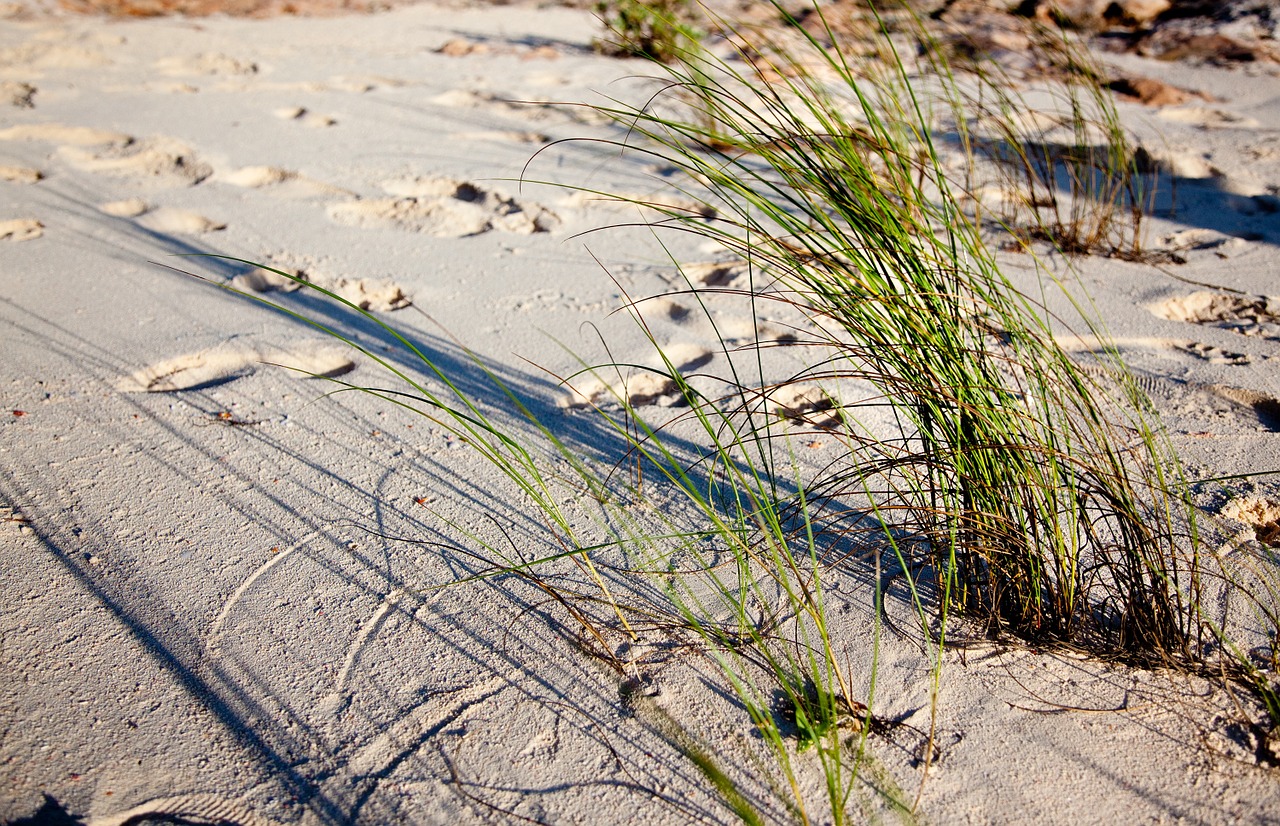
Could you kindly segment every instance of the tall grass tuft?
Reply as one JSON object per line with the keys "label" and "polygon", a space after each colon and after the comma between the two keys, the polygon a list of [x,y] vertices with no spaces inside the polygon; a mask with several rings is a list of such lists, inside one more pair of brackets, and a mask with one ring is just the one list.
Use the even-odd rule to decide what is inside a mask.
{"label": "tall grass tuft", "polygon": [[957,90],[955,118],[979,165],[965,187],[972,193],[994,188],[999,194],[990,210],[1003,225],[1024,241],[1042,240],[1069,254],[1100,254],[1140,261],[1144,253],[1143,220],[1155,203],[1156,177],[1121,123],[1102,69],[1081,43],[1072,40],[1068,33],[1037,26],[1028,31],[1030,69],[1020,81],[998,63],[980,54],[967,54],[948,64],[946,47],[920,26],[915,29],[934,70],[952,79],[952,65],[965,79],[951,86]]}
{"label": "tall grass tuft", "polygon": [[[642,107],[620,105],[607,111],[628,133],[617,147],[684,174],[683,193],[701,208],[663,208],[656,226],[713,240],[745,262],[749,282],[722,289],[688,281],[701,302],[717,291],[745,295],[753,306],[784,307],[803,318],[789,344],[807,351],[813,367],[782,379],[727,377],[721,395],[695,395],[670,363],[676,383],[720,454],[754,451],[751,470],[773,474],[771,488],[751,479],[728,482],[742,519],[770,538],[764,570],[785,571],[802,589],[788,593],[788,608],[809,621],[825,660],[769,662],[802,729],[810,719],[834,722],[850,696],[828,635],[820,582],[847,557],[829,554],[840,538],[867,541],[867,515],[873,515],[918,607],[923,634],[942,647],[955,613],[977,621],[988,633],[1074,647],[1131,663],[1215,671],[1254,690],[1275,725],[1280,722],[1277,686],[1246,653],[1247,644],[1275,647],[1280,635],[1276,562],[1265,551],[1209,547],[1182,468],[1150,404],[1111,347],[1072,357],[1057,342],[1071,330],[1045,306],[1052,292],[1074,308],[1078,332],[1106,342],[1087,297],[1042,274],[1032,294],[1020,292],[999,269],[967,189],[974,168],[995,160],[1023,218],[1004,222],[1014,232],[1032,231],[1066,251],[1140,256],[1143,211],[1151,194],[1110,98],[1082,47],[1064,41],[1040,44],[1058,59],[1059,98],[1046,117],[1070,139],[1056,146],[1027,129],[1029,109],[993,72],[954,72],[937,41],[909,10],[906,41],[882,27],[874,48],[845,46],[829,27],[822,40],[800,31],[782,45],[769,33],[741,31],[721,21],[730,55],[691,48],[663,68],[665,90]],[[842,462],[778,488],[779,445],[790,449],[789,430],[767,403],[782,389],[821,385],[846,452]],[[870,402],[842,404],[840,388],[870,384]],[[1243,606],[1235,615],[1210,614],[1225,592]],[[978,138],[974,122],[996,131],[999,148]],[[810,556],[811,568],[802,574],[794,549]],[[775,343],[755,341],[756,355]]]}
{"label": "tall grass tuft", "polygon": [[694,6],[692,0],[602,0],[594,6],[605,28],[605,34],[596,41],[596,48],[603,54],[640,57],[665,63],[677,59],[678,55],[698,38],[691,19]]}
{"label": "tall grass tuft", "polygon": [[[629,131],[628,147],[681,170],[721,220],[707,224],[685,211],[665,210],[668,223],[717,241],[749,263],[758,300],[784,303],[812,322],[805,344],[820,349],[819,366],[792,380],[834,386],[843,380],[870,383],[901,424],[901,433],[870,433],[855,407],[837,407],[848,460],[818,483],[822,497],[847,501],[859,515],[869,509],[893,530],[895,551],[904,569],[924,574],[940,592],[939,615],[956,609],[1029,640],[1069,642],[1136,661],[1192,660],[1199,597],[1194,515],[1187,503],[1178,465],[1140,394],[1113,355],[1105,352],[1090,366],[1079,365],[1058,346],[1046,309],[1012,287],[987,247],[935,138],[934,110],[962,101],[958,80],[927,59],[910,65],[886,34],[879,58],[854,64],[844,48],[825,48],[809,35],[787,50],[757,34],[729,60],[689,51],[667,69],[671,91],[694,105],[684,120],[657,106],[610,110]],[[746,404],[733,412],[748,420],[754,415]]]}

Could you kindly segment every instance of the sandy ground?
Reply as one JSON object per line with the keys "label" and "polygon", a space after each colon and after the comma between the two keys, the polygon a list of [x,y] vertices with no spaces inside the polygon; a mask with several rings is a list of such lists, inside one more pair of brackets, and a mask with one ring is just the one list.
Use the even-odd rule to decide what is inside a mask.
{"label": "sandy ground", "polygon": [[[473,349],[583,450],[606,438],[548,376],[574,370],[574,351],[599,356],[598,330],[624,358],[646,358],[642,335],[614,310],[621,296],[664,293],[675,281],[665,254],[645,232],[579,233],[637,215],[515,179],[538,149],[528,176],[641,195],[663,190],[659,174],[598,144],[555,144],[556,139],[618,134],[585,109],[509,103],[643,95],[642,66],[592,54],[593,18],[570,8],[417,6],[371,16],[292,19],[167,18],[117,22],[56,16],[0,24],[0,616],[0,819],[28,823],[133,823],[181,818],[243,823],[728,823],[736,820],[670,738],[659,715],[620,698],[620,679],[572,645],[573,627],[530,587],[507,580],[441,587],[477,569],[474,558],[433,545],[446,518],[488,539],[529,520],[506,484],[448,435],[375,399],[343,393],[274,364],[385,385],[377,367],[291,316],[172,270],[179,267],[256,292],[282,285],[238,263],[182,255],[214,252],[296,270],[385,317],[482,398],[493,397],[461,347]],[[1259,765],[1231,697],[1196,680],[989,644],[953,653],[945,666],[936,722],[940,756],[924,779],[920,756],[930,717],[930,668],[909,636],[886,631],[873,711],[911,724],[872,744],[866,808],[878,808],[871,785],[903,789],[925,823],[1278,823],[1280,777]],[[1194,474],[1222,475],[1280,468],[1280,79],[1268,68],[1211,68],[1111,56],[1116,66],[1206,93],[1192,102],[1157,109],[1124,103],[1125,118],[1180,176],[1178,212],[1153,220],[1150,243],[1186,260],[1161,267],[1086,257],[1071,275],[1094,292],[1109,328],[1159,404]],[[787,808],[751,766],[764,752],[706,657],[653,640],[643,661],[657,705],[719,756],[768,823],[787,820]],[[388,354],[376,327],[307,291],[261,293]],[[676,305],[655,314],[654,335],[687,362],[714,359],[715,338]],[[850,575],[837,617],[853,663],[870,656],[869,596]],[[1205,496],[1210,508],[1246,493],[1264,499],[1276,489],[1263,478]],[[713,261],[716,251],[675,238],[681,261]],[[751,316],[726,309],[725,324],[751,330]],[[821,779],[802,754],[797,765],[815,789]]]}

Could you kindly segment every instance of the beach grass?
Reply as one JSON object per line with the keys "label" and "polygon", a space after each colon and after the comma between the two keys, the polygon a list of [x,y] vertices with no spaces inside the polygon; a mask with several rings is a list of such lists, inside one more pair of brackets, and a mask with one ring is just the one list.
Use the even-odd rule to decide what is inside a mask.
{"label": "beach grass", "polygon": [[607,55],[637,57],[664,63],[675,60],[692,43],[697,41],[699,35],[692,21],[695,4],[692,0],[601,0],[593,7],[603,24],[604,34],[595,41],[597,50]]}
{"label": "beach grass", "polygon": [[[1031,242],[1044,241],[1066,254],[1098,254],[1140,261],[1145,251],[1144,218],[1154,207],[1158,178],[1122,125],[1103,70],[1084,44],[1064,31],[1037,25],[1028,27],[1029,59],[1033,67],[1022,82],[993,59],[968,53],[952,64],[936,61],[936,68],[949,74],[953,64],[967,75],[969,82],[949,84],[958,91],[955,117],[976,158],[995,171],[1001,196],[992,213],[1014,237]],[[924,32],[925,54],[946,55],[945,46]],[[1046,99],[1036,104],[1019,90],[1029,87]],[[969,179],[964,187],[971,192],[983,188],[982,180]]]}
{"label": "beach grass", "polygon": [[[1112,347],[1071,355],[1059,345],[1065,327],[1046,309],[1046,293],[1058,290],[1078,311],[1073,323],[1082,335],[1107,340],[1084,298],[1042,272],[1037,295],[1018,290],[1002,271],[964,182],[983,151],[961,128],[969,83],[927,38],[906,42],[884,28],[872,59],[800,32],[784,43],[721,23],[733,54],[719,58],[688,39],[662,61],[663,92],[644,104],[600,107],[626,131],[615,146],[681,172],[674,185],[699,209],[649,203],[654,232],[690,233],[716,243],[745,268],[744,284],[708,287],[683,268],[687,290],[715,327],[708,304],[727,294],[798,318],[790,338],[737,344],[721,334],[722,374],[685,367],[650,335],[658,375],[676,407],[650,408],[607,379],[631,363],[585,364],[567,385],[595,376],[607,390],[585,406],[608,445],[581,446],[532,409],[478,357],[468,365],[505,405],[484,404],[390,324],[333,293],[277,270],[376,325],[409,357],[413,369],[279,303],[272,306],[348,343],[399,382],[392,390],[334,382],[430,419],[507,478],[540,526],[530,536],[490,538],[453,524],[459,547],[487,562],[480,577],[515,577],[545,594],[577,630],[574,641],[616,676],[621,701],[693,763],[730,813],[747,823],[766,821],[760,788],[774,791],[787,818],[843,823],[871,813],[910,822],[919,798],[885,776],[875,757],[876,654],[855,674],[829,611],[827,584],[854,569],[870,573],[871,603],[884,606],[886,569],[902,580],[937,694],[948,643],[955,636],[1019,639],[1136,664],[1212,672],[1252,687],[1277,714],[1274,691],[1206,602],[1206,588],[1240,587],[1267,635],[1276,637],[1275,578],[1263,559],[1252,567],[1216,554],[1204,543],[1184,472],[1154,412]],[[676,636],[715,663],[772,761],[754,786],[643,692],[642,662],[618,651],[656,634]],[[1045,225],[1062,248],[1137,243],[1139,200],[1127,193],[1129,154],[1098,154],[1090,142],[1085,170]],[[797,454],[805,426],[776,400],[782,390],[822,389],[825,434],[841,444],[837,460],[816,466]],[[1001,134],[1028,177],[1004,179],[1036,204],[1056,174],[1032,159],[1023,133]],[[1077,220],[1095,196],[1130,211],[1124,238]],[[767,350],[781,345],[802,352],[809,367],[778,378],[766,372]],[[1123,139],[1112,108],[1102,115],[1114,145]],[[645,333],[644,300],[625,303]],[[929,736],[920,754],[926,773],[935,748]],[[818,794],[806,780],[815,770],[822,777]],[[881,610],[870,617],[878,641]]]}
{"label": "beach grass", "polygon": [[[692,102],[692,116],[676,120],[654,107],[613,109],[609,113],[628,128],[626,148],[688,173],[686,195],[698,193],[719,220],[657,205],[663,223],[714,240],[749,263],[758,300],[784,303],[814,323],[805,346],[825,349],[815,369],[790,381],[833,385],[843,378],[871,383],[904,427],[889,439],[867,433],[853,408],[837,406],[851,461],[821,481],[826,496],[857,496],[903,532],[902,564],[912,570],[927,564],[945,594],[942,604],[1029,639],[1084,642],[1124,657],[1185,658],[1192,629],[1184,589],[1198,574],[1178,539],[1194,536],[1194,512],[1186,506],[1177,461],[1160,434],[1158,423],[1112,352],[1103,351],[1092,365],[1080,365],[1058,346],[1047,310],[1005,279],[936,144],[935,101],[922,96],[931,82],[953,101],[961,99],[948,69],[921,78],[886,35],[885,50],[875,60],[856,64],[808,36],[806,62],[757,38],[731,62],[693,51],[668,69],[671,91]],[[1103,588],[1107,599],[1095,605],[1092,588]],[[1099,373],[1112,385],[1103,393]]]}

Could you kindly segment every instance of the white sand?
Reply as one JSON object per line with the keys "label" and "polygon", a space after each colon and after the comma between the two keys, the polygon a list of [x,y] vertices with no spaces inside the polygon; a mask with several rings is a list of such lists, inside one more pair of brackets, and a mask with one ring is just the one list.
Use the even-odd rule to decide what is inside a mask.
{"label": "white sand", "polygon": [[[535,364],[562,375],[576,364],[557,342],[595,357],[599,327],[622,360],[651,357],[630,321],[608,314],[620,296],[664,293],[672,270],[645,233],[574,234],[637,216],[553,189],[510,181],[548,140],[613,134],[581,110],[512,105],[511,100],[600,101],[599,93],[636,96],[644,87],[616,81],[644,67],[591,55],[592,18],[575,10],[422,5],[375,16],[324,19],[103,21],[68,17],[0,24],[0,78],[15,102],[0,104],[0,682],[0,820],[29,816],[44,804],[103,825],[165,812],[251,823],[408,823],[515,822],[620,823],[734,822],[709,785],[665,737],[654,713],[630,714],[619,697],[619,678],[566,642],[564,618],[538,593],[513,581],[438,588],[480,566],[462,554],[404,540],[439,538],[440,513],[493,540],[501,536],[486,512],[528,527],[507,485],[454,439],[387,404],[351,393],[320,399],[329,386],[263,361],[389,386],[377,367],[292,318],[168,268],[236,282],[335,326],[382,355],[378,330],[289,282],[232,262],[174,256],[215,252],[285,268],[380,312],[477,393],[489,393],[448,334],[483,355],[553,423],[587,446],[602,438]],[[1274,74],[1114,59],[1128,69],[1208,92],[1214,99],[1157,111],[1126,104],[1124,114],[1184,177],[1177,217],[1156,222],[1151,237],[1183,251],[1188,263],[1165,269],[1090,258],[1076,263],[1125,354],[1144,374],[1195,474],[1218,475],[1280,468],[1280,302],[1191,298],[1203,282],[1258,296],[1280,296],[1280,82]],[[918,804],[922,820],[938,823],[1272,823],[1280,821],[1280,777],[1255,763],[1230,698],[1198,681],[982,644],[947,661],[936,719],[939,751]],[[653,701],[711,748],[771,823],[787,814],[744,755],[760,753],[750,724],[707,659],[653,640],[642,665],[660,690]],[[591,145],[550,145],[528,174],[610,191],[650,193],[662,187],[642,163]],[[874,712],[929,728],[930,669],[908,634],[885,633]],[[677,298],[654,311],[654,333],[681,364],[715,363],[712,332]],[[911,802],[921,784],[919,730],[873,739],[870,752]],[[866,593],[848,593],[837,620],[852,663],[867,662],[871,632]],[[673,252],[692,262],[713,252],[676,238]],[[722,329],[751,334],[750,315],[728,313]],[[661,401],[664,387],[631,386],[632,397]],[[817,791],[816,764],[802,754],[797,766]],[[807,411],[819,403],[800,394],[777,403]]]}

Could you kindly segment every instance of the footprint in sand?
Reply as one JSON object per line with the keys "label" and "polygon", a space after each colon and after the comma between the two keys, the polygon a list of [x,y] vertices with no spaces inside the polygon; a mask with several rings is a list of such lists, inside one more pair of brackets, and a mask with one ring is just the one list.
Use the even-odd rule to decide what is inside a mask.
{"label": "footprint in sand", "polygon": [[411,306],[411,299],[404,294],[401,287],[393,282],[383,279],[339,279],[326,287],[331,291],[363,310],[378,311],[392,311]]}
{"label": "footprint in sand", "polygon": [[[288,267],[278,267],[279,272],[270,269],[256,268],[249,272],[235,276],[230,282],[233,288],[247,292],[265,293],[272,292],[292,292],[299,289],[306,283],[311,283],[333,293],[361,309],[376,312],[388,312],[411,306],[412,301],[398,284],[386,279],[329,279],[315,278],[300,269]],[[293,278],[287,277],[280,272],[289,273]]]}
{"label": "footprint in sand", "polygon": [[[1135,386],[1149,397],[1167,423],[1178,422],[1179,427],[1191,429],[1187,432],[1202,432],[1206,424],[1223,433],[1221,427],[1225,424],[1230,432],[1239,432],[1239,428],[1280,432],[1280,400],[1260,391],[1223,384],[1208,384],[1171,378],[1165,375],[1130,369],[1129,374]],[[1101,381],[1104,386],[1114,387],[1112,374],[1107,370],[1100,370],[1095,363],[1081,365],[1085,372]],[[1177,342],[1155,339],[1122,340],[1110,342],[1108,346],[1122,344],[1148,347],[1155,345],[1176,346]],[[1098,347],[1082,347],[1087,352],[1096,352]]]}
{"label": "footprint in sand", "polygon": [[659,298],[643,302],[637,306],[643,316],[648,317],[656,311],[656,315],[678,324],[687,325],[698,321],[702,313],[696,315],[693,307],[683,302],[667,298]]}
{"label": "footprint in sand", "polygon": [[37,91],[36,87],[28,83],[12,81],[0,81],[0,102],[19,108],[34,108],[33,98]]}
{"label": "footprint in sand", "polygon": [[[452,57],[462,57],[475,55],[490,54],[492,46],[482,41],[476,41],[463,38],[452,38],[433,50],[434,53]],[[511,50],[505,50],[507,54]]]}
{"label": "footprint in sand", "polygon": [[1250,355],[1194,340],[1178,339],[1160,337],[1142,336],[1113,338],[1105,345],[1095,339],[1079,339],[1060,337],[1054,339],[1065,352],[1099,353],[1111,346],[1120,347],[1122,351],[1130,349],[1145,351],[1173,351],[1202,359],[1212,364],[1233,365],[1247,365],[1253,362]]}
{"label": "footprint in sand", "polygon": [[223,230],[228,225],[210,219],[200,214],[189,210],[165,207],[154,209],[144,200],[139,197],[101,204],[98,208],[103,214],[121,218],[138,218],[138,225],[155,232],[166,234],[188,235],[199,234]]}
{"label": "footprint in sand", "polygon": [[182,209],[162,207],[158,209],[145,211],[138,218],[138,225],[157,233],[179,235],[196,235],[224,230],[228,224],[210,219],[194,211]]}
{"label": "footprint in sand", "polygon": [[749,290],[751,286],[751,268],[743,261],[734,261],[732,262],[707,262],[682,265],[681,272],[696,288],[703,288],[727,290]]}
{"label": "footprint in sand", "polygon": [[17,242],[37,239],[43,235],[44,226],[40,221],[33,219],[15,219],[11,220],[0,221],[0,241],[13,241]]}
{"label": "footprint in sand", "polygon": [[221,53],[206,52],[190,57],[175,57],[163,58],[154,64],[156,69],[163,74],[171,76],[245,76],[254,75],[259,72],[259,66],[254,62],[235,58]]}
{"label": "footprint in sand", "polygon": [[816,386],[793,384],[788,384],[768,390],[763,396],[763,402],[767,411],[781,418],[823,429],[830,429],[840,424],[840,418],[835,412],[838,404],[830,395]]}
{"label": "footprint in sand", "polygon": [[452,38],[432,51],[437,54],[441,54],[450,57],[466,57],[476,55],[518,55],[521,60],[554,60],[560,58],[560,51],[549,45],[534,46],[511,43],[496,44],[464,38]]}
{"label": "footprint in sand", "polygon": [[1204,153],[1199,152],[1164,149],[1149,150],[1144,146],[1138,150],[1139,163],[1146,169],[1163,171],[1176,178],[1191,180],[1212,180],[1224,177],[1224,173],[1209,162]]}
{"label": "footprint in sand", "polygon": [[130,218],[139,216],[145,213],[150,209],[150,205],[140,197],[110,202],[99,205],[99,209],[102,213],[115,217]]}
{"label": "footprint in sand", "polygon": [[287,107],[274,111],[275,116],[283,120],[292,121],[309,128],[324,128],[333,126],[337,124],[337,120],[332,117],[313,112],[303,107]]}
{"label": "footprint in sand", "polygon": [[42,172],[33,168],[0,165],[0,181],[22,184],[32,184],[37,182],[44,177]]}
{"label": "footprint in sand", "polygon": [[259,189],[286,197],[302,198],[319,197],[355,197],[354,193],[347,190],[308,178],[296,172],[275,167],[265,166],[250,166],[226,173],[220,173],[212,180],[244,188]]}
{"label": "footprint in sand", "polygon": [[1259,296],[1207,291],[1200,291],[1188,295],[1171,298],[1150,307],[1152,313],[1162,318],[1230,330],[1239,334],[1280,341],[1280,296]]}
{"label": "footprint in sand", "polygon": [[86,127],[70,126],[53,123],[45,124],[26,124],[13,126],[0,131],[0,140],[17,141],[39,141],[59,144],[65,146],[87,146],[126,145],[134,139],[130,136],[120,133]]}
{"label": "footprint in sand", "polygon": [[[255,268],[249,272],[237,275],[232,278],[230,283],[233,288],[245,292],[265,293],[274,292],[293,292],[303,287],[299,280],[306,281],[308,277],[301,270],[281,267],[279,272],[269,269]],[[280,273],[288,273],[292,279]]]}
{"label": "footprint in sand", "polygon": [[360,94],[366,93],[381,88],[402,88],[412,85],[411,82],[403,79],[380,75],[375,75],[355,77],[342,75],[331,76],[325,85],[325,89],[337,91]]}
{"label": "footprint in sand", "polygon": [[1174,349],[1200,358],[1212,364],[1221,364],[1237,366],[1248,365],[1252,359],[1246,354],[1238,353],[1201,342],[1191,341],[1185,342],[1170,342],[1170,346]]}
{"label": "footprint in sand", "polygon": [[1161,249],[1173,251],[1191,251],[1216,249],[1226,246],[1246,243],[1242,239],[1213,230],[1200,228],[1193,228],[1173,233],[1159,239],[1157,246]]}
{"label": "footprint in sand", "polygon": [[1248,208],[1256,212],[1277,212],[1276,205],[1280,203],[1275,194],[1275,187],[1256,174],[1246,175],[1224,175],[1213,182],[1213,188],[1220,192],[1241,196],[1254,202]]}
{"label": "footprint in sand", "polygon": [[1154,392],[1147,386],[1142,387],[1156,400],[1163,414],[1170,418],[1184,418],[1194,422],[1193,428],[1199,430],[1208,427],[1217,433],[1224,426],[1231,432],[1242,426],[1253,431],[1280,432],[1280,401],[1269,395],[1258,391],[1226,385],[1210,385],[1164,380],[1161,388]]}
{"label": "footprint in sand", "polygon": [[95,150],[64,146],[58,151],[68,162],[84,171],[115,177],[130,179],[138,183],[164,187],[192,186],[208,178],[213,172],[212,167],[198,159],[190,148],[175,139],[167,137],[156,137],[109,146]]}
{"label": "footprint in sand", "polygon": [[495,230],[518,234],[529,234],[553,231],[561,222],[554,213],[536,204],[519,202],[497,191],[485,189],[473,183],[445,178],[415,178],[384,183],[384,192],[399,197],[363,200],[330,206],[328,216],[337,223],[364,228],[387,228],[453,238],[476,235]]}
{"label": "footprint in sand", "polygon": [[1254,495],[1246,495],[1231,499],[1221,510],[1219,514],[1249,527],[1258,541],[1271,547],[1280,546],[1280,501]]}
{"label": "footprint in sand", "polygon": [[728,316],[715,319],[715,329],[718,336],[725,344],[750,347],[752,343],[767,345],[794,343],[800,339],[796,331],[760,320],[747,317]]}
{"label": "footprint in sand", "polygon": [[1225,399],[1251,412],[1262,428],[1272,432],[1280,432],[1280,400],[1259,391],[1222,385],[1209,385],[1202,389],[1220,399]]}
{"label": "footprint in sand", "polygon": [[757,317],[728,315],[670,299],[643,302],[637,307],[645,317],[664,318],[682,326],[687,334],[710,337],[723,345],[733,347],[748,347],[754,343],[765,345],[792,343],[799,340],[799,335],[795,330]]}
{"label": "footprint in sand", "polygon": [[262,364],[273,364],[318,377],[335,377],[350,372],[355,366],[346,348],[319,342],[297,344],[288,349],[233,342],[216,347],[164,360],[137,371],[117,382],[117,389],[126,392],[170,392],[201,389],[224,383],[249,374]]}
{"label": "footprint in sand", "polygon": [[452,108],[469,109],[482,109],[495,110],[507,112],[522,111],[526,114],[539,111],[542,107],[537,104],[522,104],[513,100],[509,100],[491,93],[469,90],[453,89],[435,96],[430,100],[435,104]]}
{"label": "footprint in sand", "polygon": [[[651,370],[637,371],[610,382],[599,376],[588,377],[577,386],[570,386],[570,394],[564,405],[571,408],[615,406],[621,402],[631,407],[650,406],[672,406],[681,402],[682,398],[678,383],[669,375],[667,366],[654,359]],[[712,351],[690,344],[676,344],[663,349],[667,359],[684,377],[710,363],[715,356]]]}

